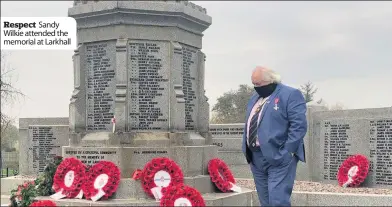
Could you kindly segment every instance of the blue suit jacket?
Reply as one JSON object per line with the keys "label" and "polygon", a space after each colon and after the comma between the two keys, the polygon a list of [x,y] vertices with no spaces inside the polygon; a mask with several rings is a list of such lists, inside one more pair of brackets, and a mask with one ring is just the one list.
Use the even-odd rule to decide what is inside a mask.
{"label": "blue suit jacket", "polygon": [[[290,156],[294,154],[303,162],[305,162],[305,151],[303,139],[307,131],[306,108],[306,103],[302,94],[299,90],[279,83],[274,91],[270,96],[263,109],[257,133],[262,154],[270,164],[276,166],[283,162],[285,156]],[[251,159],[247,145],[246,139],[247,129],[247,122],[252,109],[254,105],[257,101],[259,96],[256,92],[250,99],[247,108],[243,138],[242,149],[249,164]],[[278,110],[274,109],[276,99],[277,101]]]}

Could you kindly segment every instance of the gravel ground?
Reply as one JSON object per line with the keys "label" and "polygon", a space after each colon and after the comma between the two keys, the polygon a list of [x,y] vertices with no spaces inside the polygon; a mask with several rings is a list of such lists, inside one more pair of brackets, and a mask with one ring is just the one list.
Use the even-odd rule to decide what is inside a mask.
{"label": "gravel ground", "polygon": [[[392,189],[370,188],[358,187],[360,188],[343,188],[337,185],[331,184],[324,184],[316,182],[300,181],[295,181],[294,190],[294,191],[315,192],[323,192],[344,193],[349,193],[370,194],[383,194],[392,195]],[[255,190],[255,185],[253,179],[236,179],[238,185],[242,187]]]}

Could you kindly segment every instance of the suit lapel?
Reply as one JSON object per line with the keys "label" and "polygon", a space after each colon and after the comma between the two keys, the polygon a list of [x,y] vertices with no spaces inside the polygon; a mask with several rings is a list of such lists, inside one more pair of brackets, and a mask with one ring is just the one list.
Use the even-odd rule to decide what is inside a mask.
{"label": "suit lapel", "polygon": [[281,84],[277,84],[277,86],[275,90],[270,96],[268,100],[265,104],[261,113],[262,113],[261,116],[259,124],[260,123],[261,123],[263,119],[263,118],[266,113],[266,112],[272,107],[270,106],[274,104],[274,100],[277,95],[278,94],[280,89],[281,89]]}

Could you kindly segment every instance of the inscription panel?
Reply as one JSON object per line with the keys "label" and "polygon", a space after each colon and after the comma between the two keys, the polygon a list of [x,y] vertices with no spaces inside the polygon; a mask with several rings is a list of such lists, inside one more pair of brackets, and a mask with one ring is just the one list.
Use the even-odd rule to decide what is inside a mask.
{"label": "inscription panel", "polygon": [[242,124],[238,124],[240,125],[231,125],[227,126],[223,125],[210,125],[210,132],[213,138],[217,138],[221,137],[224,138],[231,138],[229,137],[238,138],[242,138],[244,130],[244,125]]}
{"label": "inscription panel", "polygon": [[392,184],[392,119],[358,119],[354,120],[328,120],[323,122],[321,128],[323,156],[323,166],[324,172],[323,176],[325,180],[336,180],[337,171],[344,160],[350,156],[356,154],[362,154],[368,157],[370,162],[370,166],[368,178],[371,183],[376,185],[391,186]]}
{"label": "inscription panel", "polygon": [[[336,176],[339,168],[342,162],[358,150],[352,149],[352,144],[360,141],[361,137],[354,136],[356,128],[351,125],[353,125],[350,121],[344,120],[331,120],[329,121],[324,121],[322,129],[323,131],[322,136],[324,136],[324,141],[322,150],[324,151],[324,158],[323,162],[324,172],[323,177],[327,180],[336,180]],[[367,153],[361,152],[362,153],[366,154]]]}
{"label": "inscription panel", "polygon": [[370,148],[370,171],[373,176],[373,182],[378,185],[392,185],[392,119],[383,119],[379,120],[373,120],[369,121],[370,128],[369,132]]}
{"label": "inscription panel", "polygon": [[129,95],[130,101],[128,101],[129,119],[130,130],[144,131],[147,130],[167,130],[169,125],[169,81],[168,83],[170,69],[169,60],[169,43],[156,41],[132,41],[128,43],[128,51],[129,89]]}
{"label": "inscription panel", "polygon": [[87,127],[86,127],[88,131],[112,131],[112,125],[111,120],[114,116],[114,110],[115,106],[114,102],[115,92],[115,42],[102,42],[98,43],[86,44],[86,107],[87,113],[86,117]]}
{"label": "inscription panel", "polygon": [[29,126],[28,130],[29,142],[28,155],[28,160],[29,172],[36,174],[43,172],[46,165],[56,156],[61,156],[61,147],[68,144],[68,137],[66,132],[68,131],[68,126],[57,127],[49,126]]}
{"label": "inscription panel", "polygon": [[185,129],[190,131],[195,129],[197,112],[198,94],[198,62],[197,49],[183,44],[181,44],[182,48],[183,60],[182,64],[183,72],[183,90],[185,101]]}
{"label": "inscription panel", "polygon": [[157,148],[138,148],[140,149],[135,148],[135,150],[127,157],[129,161],[130,167],[133,169],[139,169],[143,168],[145,164],[154,158],[159,157],[169,157],[169,152],[166,150],[161,149]]}
{"label": "inscription panel", "polygon": [[117,165],[118,163],[118,155],[116,150],[108,149],[94,149],[96,150],[77,148],[73,148],[75,149],[65,149],[64,153],[64,157],[75,157],[83,162],[84,164],[89,165],[93,165],[98,162],[102,160],[114,161]]}

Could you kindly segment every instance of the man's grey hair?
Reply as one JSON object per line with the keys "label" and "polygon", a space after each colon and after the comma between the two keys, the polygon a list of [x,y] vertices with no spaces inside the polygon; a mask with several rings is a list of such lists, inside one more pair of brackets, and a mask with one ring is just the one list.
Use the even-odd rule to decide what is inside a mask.
{"label": "man's grey hair", "polygon": [[270,69],[266,68],[264,68],[263,75],[263,80],[269,82],[276,83],[280,83],[281,81],[281,76],[276,72]]}

